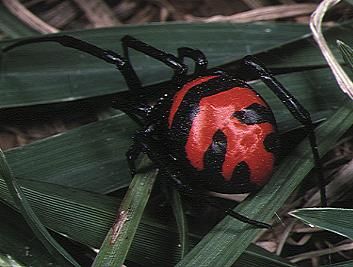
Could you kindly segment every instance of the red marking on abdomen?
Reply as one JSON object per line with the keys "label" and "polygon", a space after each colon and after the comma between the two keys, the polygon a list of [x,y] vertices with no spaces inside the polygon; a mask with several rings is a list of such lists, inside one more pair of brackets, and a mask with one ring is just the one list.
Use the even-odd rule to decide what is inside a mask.
{"label": "red marking on abdomen", "polygon": [[168,124],[169,128],[171,128],[174,117],[181,103],[185,96],[191,88],[207,81],[213,78],[218,77],[216,76],[205,76],[193,80],[187,83],[176,93],[174,97],[172,106],[171,107],[169,116],[168,120]]}
{"label": "red marking on abdomen", "polygon": [[233,113],[247,107],[252,104],[257,103],[264,106],[268,105],[253,91],[246,88],[237,87],[211,96],[202,98],[199,105],[199,112],[193,120],[186,145],[186,151],[187,157],[193,166],[200,171],[204,169],[204,155],[212,143],[213,137],[216,132],[220,130],[224,133],[227,139],[227,148],[224,162],[222,168],[222,174],[225,180],[229,181],[232,177],[234,169],[240,162],[244,161],[248,164],[250,171],[250,181],[261,186],[269,179],[272,172],[274,161],[274,157],[272,153],[266,151],[263,143],[267,135],[274,131],[273,125],[267,122],[253,125],[247,125],[242,123],[233,116]]}

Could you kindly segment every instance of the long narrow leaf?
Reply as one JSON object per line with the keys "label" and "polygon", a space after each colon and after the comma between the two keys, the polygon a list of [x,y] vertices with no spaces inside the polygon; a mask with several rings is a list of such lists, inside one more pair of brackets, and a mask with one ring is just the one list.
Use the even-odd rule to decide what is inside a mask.
{"label": "long narrow leaf", "polygon": [[12,259],[10,255],[6,255],[2,253],[0,253],[0,266],[4,266],[19,267],[23,267],[23,265],[14,259],[13,258]]}
{"label": "long narrow leaf", "polygon": [[[319,49],[315,46],[313,39],[309,34],[302,39],[285,45],[258,56],[262,61],[266,62],[267,66],[271,66],[273,68],[288,68],[319,67],[325,66],[327,64]],[[345,24],[340,24],[334,27],[327,29],[324,33],[325,38],[331,47],[333,53],[339,62],[343,63],[340,52],[336,45],[336,40],[343,40],[347,45],[352,46],[353,42],[352,38],[346,38],[352,35],[352,31],[351,22]]]}
{"label": "long narrow leaf", "polygon": [[175,188],[171,188],[170,191],[170,201],[173,211],[177,226],[178,230],[180,243],[181,251],[181,256],[182,258],[186,255],[189,250],[189,241],[188,234],[189,232],[188,227],[188,223],[186,217],[185,212],[183,208],[182,201],[181,197],[179,193]]}
{"label": "long narrow leaf", "polygon": [[107,193],[128,186],[131,180],[127,165],[125,153],[128,149],[132,140],[131,138],[137,126],[125,115],[121,114],[108,119],[96,122],[32,144],[7,151],[6,155],[9,162],[13,168],[15,175],[24,179],[44,181],[101,193]]}
{"label": "long narrow leaf", "polygon": [[[116,216],[120,200],[115,198],[47,183],[24,180],[19,179],[24,193],[36,212],[47,227],[72,239],[92,247],[99,247],[103,241],[105,235],[113,224]],[[145,266],[173,266],[180,258],[180,250],[178,236],[174,227],[168,224],[156,221],[149,216],[147,210],[140,224],[127,259],[136,262]],[[275,267],[280,266],[285,267],[292,266],[285,260],[264,250],[251,245],[239,259],[236,266],[271,266]],[[3,180],[0,177],[0,197],[9,204],[15,208],[14,203]],[[198,236],[190,235],[190,245],[194,245],[199,240]]]}
{"label": "long narrow leaf", "polygon": [[[111,94],[128,89],[117,69],[113,66],[86,54],[51,43],[40,43],[17,48],[5,54],[1,54],[1,73],[0,86],[2,93],[0,108],[77,100],[89,97]],[[127,34],[132,35],[152,45],[176,55],[178,47],[188,46],[202,50],[208,58],[210,66],[216,66],[227,63],[231,60],[238,60],[246,55],[265,51],[299,38],[308,32],[308,28],[301,25],[272,23],[250,24],[189,24],[176,23],[172,24],[159,24],[111,28],[62,33],[71,35],[107,49],[122,52],[120,39]],[[133,66],[144,83],[149,84],[169,80],[172,74],[170,68],[140,53],[131,53]],[[0,42],[0,48],[6,47],[11,42]]]}
{"label": "long narrow leaf", "polygon": [[305,208],[292,211],[289,214],[301,220],[307,224],[321,228],[338,234],[349,238],[353,240],[353,231],[352,227],[353,221],[353,209],[335,208]]}
{"label": "long narrow leaf", "polygon": [[351,71],[353,71],[353,49],[349,46],[344,43],[344,42],[337,40],[337,44],[340,51],[345,62],[350,68]]}
{"label": "long narrow leaf", "polygon": [[47,230],[34,212],[22,190],[18,184],[16,179],[13,175],[11,170],[1,149],[0,151],[0,175],[5,181],[13,199],[17,206],[20,210],[26,221],[32,229],[34,233],[37,237],[54,257],[58,261],[64,264],[70,264],[76,266],[80,265],[63,249],[50,234]]}
{"label": "long narrow leaf", "polygon": [[[349,260],[351,261],[346,261],[339,263],[333,264],[322,266],[323,267],[349,267],[353,266],[353,260]],[[353,5],[353,0],[352,3]]]}
{"label": "long narrow leaf", "polygon": [[[0,212],[1,216],[0,225],[0,251],[5,254],[10,255],[12,259],[23,264],[25,266],[57,266],[49,252],[45,249],[38,239],[34,235],[32,231],[28,226],[21,215],[17,212],[4,204],[0,202]],[[13,266],[11,265],[3,264],[0,259],[0,266]]]}
{"label": "long narrow leaf", "polygon": [[[119,208],[117,216],[114,224],[109,231],[92,266],[122,266],[125,260],[143,213],[153,187],[157,172],[154,168],[145,173],[139,173],[134,177],[124,198]],[[150,162],[146,157],[142,163],[139,169],[146,169]]]}

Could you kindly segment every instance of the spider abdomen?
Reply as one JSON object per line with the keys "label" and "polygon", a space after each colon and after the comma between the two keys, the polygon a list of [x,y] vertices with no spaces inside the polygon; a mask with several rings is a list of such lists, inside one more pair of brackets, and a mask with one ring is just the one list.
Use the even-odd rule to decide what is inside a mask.
{"label": "spider abdomen", "polygon": [[241,81],[225,75],[212,75],[198,78],[186,83],[174,96],[168,120],[169,134],[178,158],[184,158],[190,168],[196,176],[204,182],[207,188],[218,192],[233,193],[249,192],[263,185],[271,176],[276,156],[278,145],[275,122],[272,112],[261,96]]}

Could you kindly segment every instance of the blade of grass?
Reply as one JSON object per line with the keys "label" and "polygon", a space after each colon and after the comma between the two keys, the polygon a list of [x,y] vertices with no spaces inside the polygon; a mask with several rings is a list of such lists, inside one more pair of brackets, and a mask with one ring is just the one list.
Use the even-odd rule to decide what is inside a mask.
{"label": "blade of grass", "polygon": [[[233,267],[260,267],[269,266],[273,267],[277,266],[288,267],[293,267],[297,266],[291,263],[287,260],[280,257],[260,247],[250,244],[249,248],[246,250],[232,266]],[[246,254],[249,257],[246,257],[246,261],[242,260]]]}
{"label": "blade of grass", "polygon": [[128,149],[131,143],[131,137],[136,130],[136,126],[126,115],[120,114],[111,118],[86,125],[82,127],[21,147],[7,151],[6,156],[13,169],[16,176],[24,179],[44,181],[101,193],[107,193],[128,186],[131,180],[127,165],[125,153]]}
{"label": "blade of grass", "polygon": [[[240,213],[257,220],[265,222],[269,220],[308,173],[313,166],[312,158],[309,145],[306,139],[284,160],[267,185],[251,199],[248,199],[241,203],[235,210]],[[254,239],[260,230],[251,227],[243,223],[238,222],[231,218],[226,217],[207,234],[197,245],[177,266],[231,266]],[[316,131],[318,138],[321,155],[323,155],[333,146],[340,136],[344,134],[352,125],[353,119],[353,112],[351,102],[346,101],[344,105],[326,122]]]}
{"label": "blade of grass", "polygon": [[[279,47],[256,56],[261,60],[266,63],[267,67],[275,69],[288,68],[312,68],[325,66],[327,64],[319,49],[314,45],[314,41],[311,35],[306,35],[301,39]],[[340,52],[336,45],[336,40],[343,40],[352,47],[353,43],[352,37],[347,40],[347,36],[352,36],[352,28],[351,26],[352,22],[348,22],[348,23],[335,26],[323,31],[325,38],[329,44],[330,48],[332,48],[332,52],[339,62],[343,63]]]}
{"label": "blade of grass", "polygon": [[346,237],[353,240],[353,231],[352,227],[353,221],[353,209],[335,208],[304,208],[302,209],[298,209],[290,212],[289,215],[297,218],[307,224],[321,228],[338,234]]}
{"label": "blade of grass", "polygon": [[50,234],[41,222],[37,216],[32,209],[30,205],[17,182],[16,178],[14,177],[10,168],[6,160],[4,153],[0,149],[0,175],[5,181],[13,199],[17,207],[18,207],[26,221],[33,231],[36,236],[53,256],[55,260],[64,264],[70,264],[74,266],[80,266],[56,241]]}
{"label": "blade of grass", "polygon": [[[0,251],[5,254],[11,255],[12,259],[22,263],[25,266],[59,266],[54,262],[52,257],[35,236],[20,214],[4,204],[0,202],[0,212],[1,216],[0,225]],[[0,259],[0,266],[13,266],[4,264],[3,264]]]}
{"label": "blade of grass", "polygon": [[[349,260],[347,261],[346,261],[339,263],[327,265],[321,266],[324,267],[349,267],[353,266],[353,260]],[[353,0],[352,3],[353,5]]]}
{"label": "blade of grass", "polygon": [[170,186],[164,179],[161,186],[163,194],[172,208],[177,228],[179,235],[179,239],[181,251],[181,258],[183,258],[189,250],[189,236],[188,238],[189,233],[187,219],[183,207],[182,199],[179,193],[174,186]]}
{"label": "blade of grass", "polygon": [[322,32],[322,22],[325,15],[328,10],[340,2],[342,0],[323,0],[318,6],[311,16],[310,23],[310,27],[313,35],[313,39],[315,40],[321,51],[321,52],[325,59],[327,63],[330,67],[341,90],[345,93],[353,100],[353,83],[336,59],[329,47],[324,36]]}
{"label": "blade of grass", "polygon": [[189,240],[188,235],[189,233],[188,226],[187,222],[182,203],[182,200],[180,195],[178,191],[174,188],[169,188],[170,194],[170,201],[173,211],[177,226],[179,235],[180,246],[181,250],[181,258],[185,257],[189,250]]}
{"label": "blade of grass", "polygon": [[[117,217],[113,225],[110,229],[92,266],[122,266],[125,261],[127,255],[139,224],[153,186],[157,173],[156,168],[151,170],[135,175],[123,200],[119,208]],[[147,168],[151,165],[146,156],[139,169],[143,169]]]}
{"label": "blade of grass", "polygon": [[337,40],[337,44],[340,51],[345,62],[350,68],[351,71],[353,71],[353,49],[349,46],[343,42],[339,40]]}
{"label": "blade of grass", "polygon": [[11,255],[6,255],[0,252],[0,266],[4,266],[8,267],[6,266],[17,267],[24,267],[24,265],[23,265],[11,257]]}
{"label": "blade of grass", "polygon": [[[36,212],[47,227],[72,239],[92,247],[99,247],[103,241],[105,235],[109,230],[114,221],[120,201],[120,199],[47,183],[19,179],[24,193]],[[173,266],[180,258],[180,251],[179,242],[174,224],[167,223],[150,217],[150,211],[147,209],[140,224],[128,255],[128,260],[136,262],[144,266]],[[285,260],[262,249],[255,246],[251,245],[243,254],[239,259],[236,266],[269,266],[273,267],[280,266],[292,266]],[[14,203],[3,180],[0,177],[0,197],[9,204],[15,208]],[[194,246],[200,238],[197,234],[189,234],[190,242],[190,246]]]}
{"label": "blade of grass", "polygon": [[[113,66],[86,54],[51,43],[43,43],[25,46],[1,55],[1,72],[0,86],[2,93],[0,100],[0,108],[48,103],[71,101],[119,92],[127,89],[126,84],[119,73]],[[89,30],[65,33],[114,51],[122,52],[120,40],[126,34],[132,35],[170,53],[176,53],[178,47],[187,46],[200,49],[207,55],[210,66],[216,66],[227,63],[231,59],[237,60],[248,54],[252,54],[268,50],[296,39],[308,32],[308,28],[301,25],[272,23],[250,24],[191,24],[176,23],[172,24],[158,24]],[[145,84],[150,84],[171,79],[171,72],[169,68],[150,58],[140,53],[131,53],[132,63],[139,76]],[[0,42],[1,49],[11,42]]]}

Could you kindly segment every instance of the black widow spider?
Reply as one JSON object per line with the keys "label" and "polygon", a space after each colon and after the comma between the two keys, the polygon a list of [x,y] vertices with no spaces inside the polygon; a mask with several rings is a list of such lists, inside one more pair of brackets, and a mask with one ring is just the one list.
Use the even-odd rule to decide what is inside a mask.
{"label": "black widow spider", "polygon": [[[245,82],[221,70],[207,70],[207,59],[200,50],[184,47],[178,49],[178,56],[166,53],[130,36],[122,37],[124,57],[112,51],[101,48],[70,36],[47,36],[19,41],[3,49],[4,52],[26,44],[42,42],[57,42],[64,46],[85,52],[116,66],[123,76],[131,93],[114,100],[113,107],[123,111],[142,127],[133,137],[133,143],[126,154],[132,175],[135,175],[135,162],[141,152],[146,153],[162,172],[166,174],[167,180],[182,193],[203,200],[235,218],[258,227],[270,228],[270,225],[247,218],[213,201],[209,201],[205,190],[226,193],[243,193],[257,190],[270,178],[279,148],[276,123],[271,110],[264,100]],[[322,205],[326,207],[325,187],[316,139],[310,114],[306,110],[260,62],[250,55],[243,59],[241,67],[253,74],[264,82],[283,103],[291,113],[305,128],[308,134],[316,169],[319,175]],[[155,104],[150,104],[139,94],[145,90],[131,65],[128,52],[130,47],[163,63],[174,70],[174,76]],[[186,57],[194,61],[195,67],[194,72],[189,76],[187,65],[183,62]]]}

